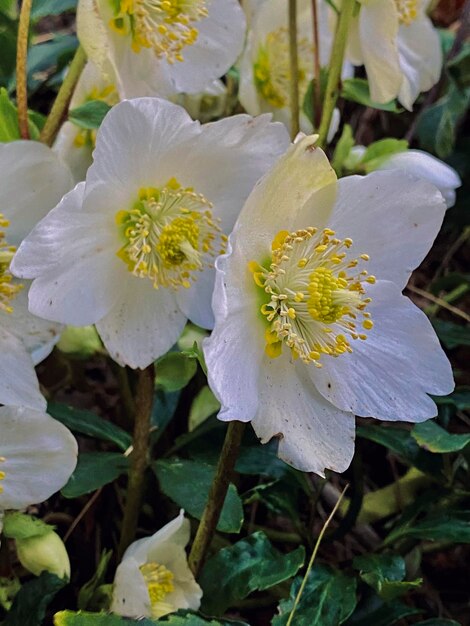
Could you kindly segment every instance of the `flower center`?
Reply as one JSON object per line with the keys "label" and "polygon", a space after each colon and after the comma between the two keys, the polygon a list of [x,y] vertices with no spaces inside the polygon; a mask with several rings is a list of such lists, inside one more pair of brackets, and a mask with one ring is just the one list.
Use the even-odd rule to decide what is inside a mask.
{"label": "flower center", "polygon": [[194,44],[198,36],[198,31],[193,24],[208,16],[207,0],[120,0],[115,16],[111,22],[112,28],[120,34],[125,35],[131,34],[132,40],[132,48],[137,54],[143,48],[152,48],[158,57],[165,57],[168,62],[183,61],[182,51],[187,46]]}
{"label": "flower center", "polygon": [[366,270],[357,270],[358,265],[369,260],[368,255],[362,254],[357,258],[348,258],[348,250],[353,242],[348,238],[341,240],[335,237],[335,232],[330,229],[320,230],[311,227],[294,232],[280,231],[272,242],[272,256],[266,263],[250,262],[249,267],[255,282],[268,295],[269,301],[263,296],[263,303],[260,309],[268,324],[265,335],[266,341],[265,351],[270,358],[280,356],[284,342],[291,350],[295,359],[299,357],[306,363],[312,363],[321,368],[320,359],[322,355],[338,356],[346,352],[353,352],[349,340],[364,339],[368,336],[362,331],[372,329],[373,323],[368,312],[364,310],[372,300],[366,296],[365,285],[375,283],[375,277],[368,274]]}
{"label": "flower center", "polygon": [[[97,100],[102,101],[111,106],[113,106],[119,102],[119,97],[115,85],[111,84],[101,89],[94,87],[88,94],[83,103],[84,104],[90,101]],[[74,145],[77,147],[89,146],[91,149],[95,149],[97,129],[79,129],[74,139]]]}
{"label": "flower center", "polygon": [[[2,471],[0,471],[0,482],[4,480],[6,476],[6,472]],[[2,456],[0,456],[0,463],[2,463],[6,461],[6,458]],[[4,489],[2,485],[0,483],[0,494],[3,493]]]}
{"label": "flower center", "polygon": [[195,193],[192,188],[182,188],[176,179],[172,178],[161,188],[145,188],[140,190],[138,200],[130,211],[119,211],[116,215],[116,221],[125,244],[117,253],[135,276],[149,278],[155,287],[189,288],[196,279],[196,272],[212,266],[212,259],[225,252],[226,237],[221,231],[211,212],[212,204],[201,194]]}
{"label": "flower center", "polygon": [[9,226],[9,222],[0,212],[0,310],[10,314],[13,310],[11,303],[14,298],[22,288],[22,285],[13,282],[13,278],[9,270],[10,263],[16,250],[14,246],[9,246],[5,240],[5,232],[1,230]]}
{"label": "flower center", "polygon": [[[260,95],[272,106],[276,108],[282,108],[289,105],[291,77],[289,55],[289,38],[287,29],[283,27],[269,33],[266,38],[264,45],[260,45],[257,57],[253,65],[255,86]],[[308,60],[312,55],[312,47],[306,38],[298,37],[299,79],[299,97],[302,102],[307,89],[309,77],[309,69]]]}
{"label": "flower center", "polygon": [[143,565],[139,568],[144,578],[147,588],[151,605],[152,617],[158,618],[175,609],[171,606],[164,602],[166,596],[174,591],[174,586],[173,581],[174,577],[173,573],[164,566],[154,562],[150,562]]}
{"label": "flower center", "polygon": [[395,0],[396,6],[398,12],[400,24],[409,25],[417,18],[418,12],[418,0]]}

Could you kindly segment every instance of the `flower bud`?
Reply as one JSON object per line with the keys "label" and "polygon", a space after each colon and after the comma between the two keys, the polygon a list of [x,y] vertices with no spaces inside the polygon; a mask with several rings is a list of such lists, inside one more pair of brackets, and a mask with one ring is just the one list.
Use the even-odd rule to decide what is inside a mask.
{"label": "flower bud", "polygon": [[64,544],[62,540],[56,532],[52,531],[44,535],[30,537],[26,539],[20,539],[16,540],[17,555],[22,566],[38,577],[44,570],[61,578],[70,578],[70,561]]}

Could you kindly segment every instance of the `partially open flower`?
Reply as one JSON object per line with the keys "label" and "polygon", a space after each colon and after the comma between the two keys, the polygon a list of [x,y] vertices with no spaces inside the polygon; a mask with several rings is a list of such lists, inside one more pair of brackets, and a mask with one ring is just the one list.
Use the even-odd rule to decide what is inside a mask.
{"label": "partially open flower", "polygon": [[237,0],[192,0],[188,2],[170,2],[163,0],[80,0],[77,12],[78,36],[88,56],[106,76],[115,72],[118,83],[118,91],[122,98],[157,95],[167,98],[180,93],[195,93],[203,91],[212,81],[224,75],[240,54],[243,43],[245,28],[245,18]]}
{"label": "partially open flower", "polygon": [[213,266],[216,257],[225,250],[227,236],[253,186],[290,143],[282,124],[271,124],[267,115],[254,119],[243,114],[202,126],[192,121],[184,109],[161,99],[143,98],[119,103],[107,115],[98,134],[93,166],[88,170],[86,183],[80,183],[34,230],[19,248],[11,266],[18,277],[35,279],[29,293],[30,311],[45,318],[78,326],[95,323],[105,346],[116,361],[134,367],[145,367],[168,350],[178,338],[188,318],[206,329],[213,325],[213,316],[210,304],[215,272]]}
{"label": "partially open flower", "polygon": [[401,293],[413,269],[420,263],[438,232],[446,208],[440,192],[428,182],[410,177],[402,172],[374,172],[365,177],[355,176],[337,179],[323,151],[315,147],[315,137],[306,137],[292,147],[255,187],[241,213],[229,241],[229,252],[218,259],[213,305],[216,321],[214,330],[204,347],[210,385],[222,406],[219,419],[250,421],[263,442],[279,436],[279,456],[299,469],[323,474],[324,467],[343,472],[349,465],[354,451],[354,414],[388,420],[422,421],[437,415],[436,405],[427,394],[444,395],[454,389],[451,367],[426,316]]}
{"label": "partially open flower", "polygon": [[202,595],[201,590],[188,566],[185,549],[190,537],[190,523],[184,517],[184,512],[180,511],[179,516],[150,537],[136,541],[128,548],[116,572],[111,609],[113,613],[128,617],[148,617],[159,618],[180,609],[198,609]]}

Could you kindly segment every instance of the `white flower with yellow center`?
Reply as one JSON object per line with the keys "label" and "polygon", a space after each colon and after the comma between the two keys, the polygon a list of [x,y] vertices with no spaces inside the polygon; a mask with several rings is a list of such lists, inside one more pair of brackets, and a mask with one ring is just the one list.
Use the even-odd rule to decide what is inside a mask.
{"label": "white flower with yellow center", "polygon": [[[291,124],[290,101],[290,91],[291,77],[289,53],[288,14],[285,0],[267,0],[252,7],[251,25],[240,65],[240,102],[249,114],[256,115],[265,112],[271,112],[275,120],[283,122],[289,129]],[[312,6],[310,0],[301,0],[298,4],[298,35],[297,39],[299,67],[299,100],[301,108],[310,82],[314,75],[314,47],[312,29]],[[326,4],[319,3],[319,53],[320,63],[323,68],[328,65],[332,41],[332,36],[328,26],[328,16]],[[311,132],[313,126],[302,110],[300,120],[300,124],[302,132]],[[334,118],[330,130],[330,135],[334,135],[339,125],[339,111],[335,110]],[[352,69],[347,63],[343,75],[349,75]]]}
{"label": "white flower with yellow center", "polygon": [[282,124],[271,124],[267,115],[254,119],[245,115],[236,116],[203,126],[193,121],[182,108],[163,100],[144,98],[119,103],[107,115],[98,134],[93,166],[88,170],[86,183],[81,183],[41,222],[21,245],[13,261],[13,272],[20,277],[35,279],[29,293],[30,312],[45,318],[77,326],[95,324],[111,356],[120,363],[142,368],[167,351],[177,340],[188,318],[200,326],[210,328],[213,324],[211,305],[215,258],[225,250],[226,238],[254,184],[289,145],[287,133]]}
{"label": "white flower with yellow center", "polygon": [[325,468],[343,472],[349,465],[354,449],[354,414],[388,420],[422,421],[436,415],[437,409],[429,394],[444,395],[454,388],[450,365],[426,316],[401,293],[413,269],[420,263],[438,232],[446,208],[441,195],[433,185],[400,172],[375,172],[365,177],[355,176],[337,179],[323,151],[315,147],[315,137],[306,137],[289,149],[254,189],[243,209],[229,239],[228,253],[218,259],[213,304],[216,322],[212,336],[203,344],[210,385],[222,407],[219,419],[251,421],[262,442],[279,436],[279,455],[297,469],[323,474]]}
{"label": "white flower with yellow center", "polygon": [[18,281],[11,274],[9,267],[17,245],[74,184],[69,170],[47,146],[33,141],[17,141],[0,145],[0,170],[2,174],[2,183],[0,187],[0,404],[22,405],[40,409],[45,407],[45,400],[40,393],[34,366],[46,357],[59,337],[61,326],[35,317],[28,312],[27,283]]}
{"label": "white flower with yellow center", "polygon": [[23,407],[3,406],[0,410],[1,435],[0,440],[0,512],[12,509],[18,510],[44,501],[61,488],[68,480],[75,468],[77,461],[77,443],[70,431],[59,422],[43,412]]}
{"label": "white flower with yellow center", "polygon": [[358,16],[353,18],[349,33],[348,60],[357,65],[365,65],[367,74],[372,102],[385,103],[397,97],[400,103],[408,110],[412,110],[413,104],[421,92],[427,91],[439,80],[443,62],[443,57],[438,33],[426,13],[429,4],[427,0],[361,0]]}
{"label": "white flower with yellow center", "polygon": [[88,56],[104,74],[115,72],[121,98],[127,98],[151,95],[157,95],[167,98],[180,93],[195,93],[203,91],[212,81],[224,75],[236,60],[241,51],[245,29],[245,18],[237,0],[80,0],[77,12],[77,22],[78,36]]}
{"label": "white flower with yellow center", "polygon": [[189,568],[185,549],[190,537],[190,525],[182,510],[178,517],[166,525],[150,537],[136,541],[128,548],[116,572],[111,609],[113,613],[128,617],[146,617],[159,618],[180,609],[199,609],[202,592]]}
{"label": "white flower with yellow center", "polygon": [[[88,168],[92,162],[92,153],[95,147],[96,135],[96,130],[80,128],[70,121],[66,121],[61,127],[52,148],[69,167],[76,182],[84,180]],[[93,100],[102,101],[111,106],[115,105],[119,99],[114,79],[105,80],[99,70],[92,62],[88,61],[75,89],[69,108],[73,109]]]}

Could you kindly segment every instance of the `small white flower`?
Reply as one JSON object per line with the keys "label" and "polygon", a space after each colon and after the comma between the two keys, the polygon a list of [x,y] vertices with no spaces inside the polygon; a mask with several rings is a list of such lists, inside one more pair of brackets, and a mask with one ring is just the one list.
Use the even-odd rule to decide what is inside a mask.
{"label": "small white flower", "polygon": [[[52,148],[69,167],[77,183],[85,179],[87,169],[92,163],[92,153],[95,147],[96,135],[96,130],[83,129],[68,120],[61,127]],[[75,89],[69,108],[73,109],[83,105],[92,100],[100,100],[112,106],[120,100],[113,80],[105,80],[100,72],[92,62],[88,61]]]}
{"label": "small white flower", "polygon": [[456,189],[461,186],[462,182],[456,171],[450,166],[435,157],[424,151],[411,149],[406,151],[394,154],[381,163],[378,169],[385,170],[401,170],[419,178],[427,180],[438,188],[446,201],[447,209],[455,205]]}
{"label": "small white flower", "polygon": [[204,345],[210,385],[222,406],[219,419],[250,421],[263,442],[279,436],[279,455],[296,468],[323,474],[324,467],[343,472],[349,465],[354,449],[354,414],[388,420],[422,421],[436,415],[438,409],[427,394],[444,395],[453,389],[452,369],[426,316],[401,293],[411,273],[426,254],[441,225],[445,209],[441,194],[433,185],[400,172],[374,172],[365,177],[355,176],[337,179],[323,151],[313,146],[316,138],[306,137],[290,149],[255,187],[241,213],[229,241],[229,254],[219,257],[213,303],[216,322],[213,333]]}
{"label": "small white flower", "polygon": [[177,3],[160,0],[80,0],[77,11],[77,22],[78,36],[89,58],[106,74],[116,72],[119,93],[122,98],[157,95],[167,98],[180,93],[195,93],[203,91],[212,81],[224,75],[240,54],[243,43],[245,28],[245,18],[237,0],[195,0]]}
{"label": "small white flower", "polygon": [[228,234],[253,186],[290,143],[282,124],[271,124],[267,115],[254,119],[243,114],[202,126],[192,120],[183,108],[152,97],[118,103],[107,115],[98,134],[93,166],[88,170],[86,183],[80,183],[36,228],[20,247],[12,263],[13,272],[21,278],[35,278],[29,293],[30,312],[45,318],[78,326],[94,323],[109,353],[120,363],[142,368],[167,351],[177,340],[188,318],[201,327],[210,328],[214,322],[210,302],[214,280],[213,260],[224,250]]}
{"label": "small white flower", "polygon": [[421,92],[428,91],[439,79],[443,62],[442,51],[438,34],[426,14],[428,0],[362,0],[358,17],[353,18],[349,33],[348,59],[356,65],[364,64],[367,74],[372,102],[385,103],[397,97],[400,103],[408,110],[412,110],[413,104]]}
{"label": "small white flower", "polygon": [[[251,25],[240,65],[240,102],[248,113],[252,115],[269,112],[273,113],[273,119],[283,122],[289,129],[291,125],[290,92],[291,77],[289,51],[288,14],[285,0],[266,0],[247,8],[252,12]],[[298,4],[298,35],[297,39],[299,66],[299,101],[301,109],[300,122],[301,130],[307,133],[312,131],[312,125],[302,109],[308,86],[314,75],[313,51],[314,47],[312,29],[312,8],[310,0],[301,0]],[[318,7],[319,17],[319,53],[321,67],[327,67],[329,60],[332,41],[332,35],[328,25],[328,16],[326,3],[321,2]],[[339,112],[336,108],[330,130],[329,141],[336,132],[339,124]],[[351,67],[346,63],[343,76],[351,75]]]}
{"label": "small white flower", "polygon": [[17,245],[74,184],[68,169],[47,146],[34,141],[16,141],[0,145],[0,170],[3,174],[0,189],[0,403],[21,405],[41,409],[45,408],[45,400],[40,393],[33,367],[49,354],[59,337],[60,326],[36,317],[28,313],[27,284],[12,277],[9,266]]}
{"label": "small white flower", "polygon": [[184,511],[180,511],[180,515],[150,537],[136,541],[126,550],[123,559],[116,572],[111,609],[113,613],[128,617],[148,617],[159,618],[180,609],[199,609],[202,592],[189,568],[185,549],[190,537],[190,525],[188,520],[184,518]]}
{"label": "small white flower", "polygon": [[3,406],[0,410],[0,425],[1,429],[0,446],[0,511],[11,509],[21,509],[44,501],[66,484],[74,470],[77,462],[77,442],[68,429],[59,422],[43,412],[23,407]]}

